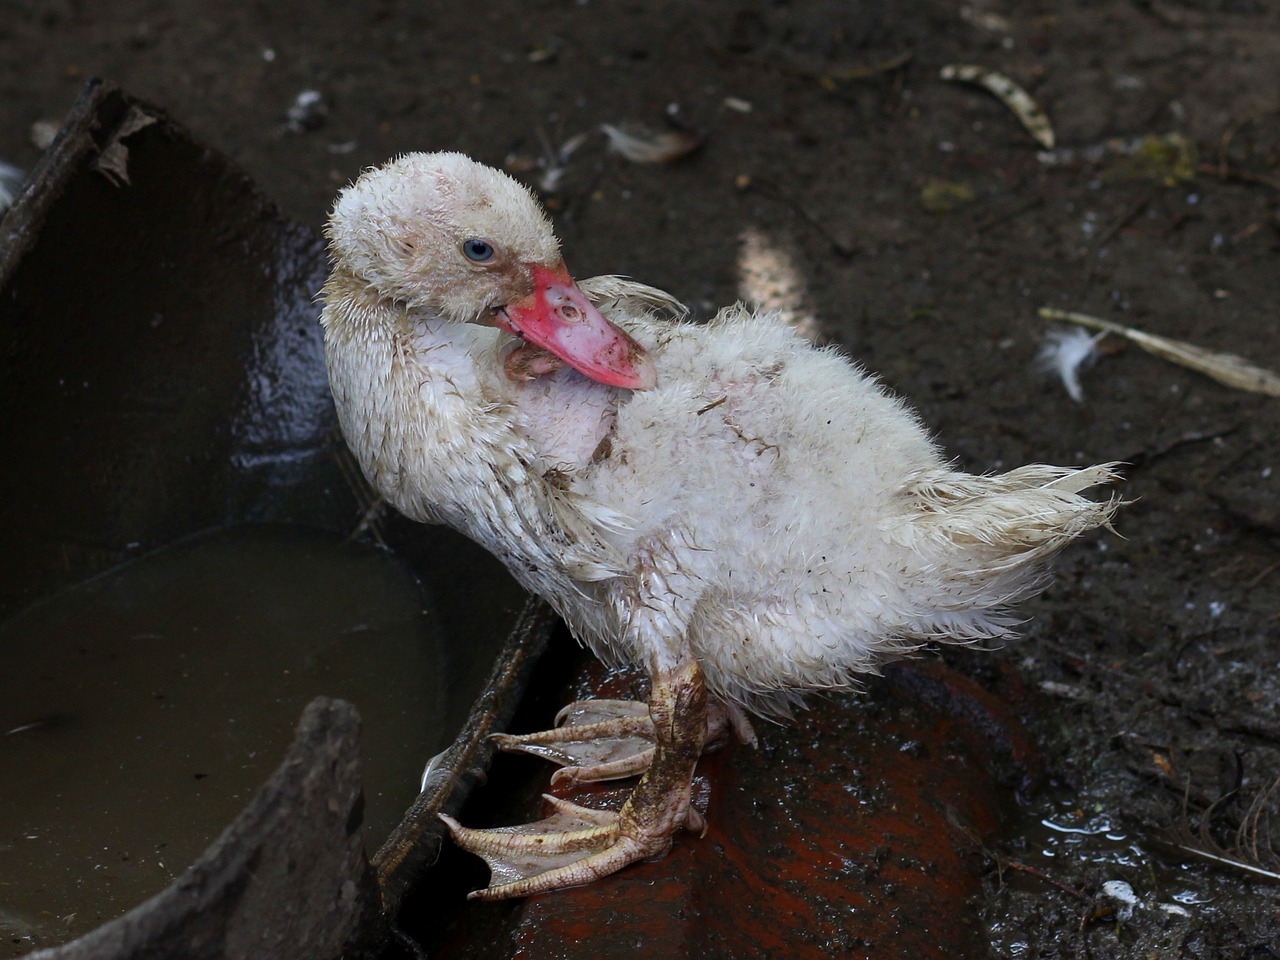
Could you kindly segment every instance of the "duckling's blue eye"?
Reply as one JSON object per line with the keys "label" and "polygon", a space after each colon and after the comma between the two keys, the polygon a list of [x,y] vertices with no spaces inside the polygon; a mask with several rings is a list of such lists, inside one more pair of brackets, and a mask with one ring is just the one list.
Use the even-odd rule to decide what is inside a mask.
{"label": "duckling's blue eye", "polygon": [[470,260],[480,263],[487,262],[494,257],[495,251],[491,244],[481,239],[468,239],[462,243],[462,251]]}

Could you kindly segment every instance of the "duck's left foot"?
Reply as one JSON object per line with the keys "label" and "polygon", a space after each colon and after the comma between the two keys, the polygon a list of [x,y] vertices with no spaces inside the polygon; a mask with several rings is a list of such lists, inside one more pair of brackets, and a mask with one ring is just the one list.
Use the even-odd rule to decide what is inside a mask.
{"label": "duck's left foot", "polygon": [[700,832],[705,831],[705,821],[691,805],[685,809],[683,822],[675,822],[676,811],[636,811],[630,800],[619,813],[590,809],[550,795],[543,796],[555,809],[550,817],[535,823],[488,829],[470,829],[441,813],[457,845],[485,860],[491,871],[489,887],[469,893],[471,899],[492,900],[521,897],[584,884],[603,878],[633,863],[663,856],[671,849],[673,834],[682,828]]}
{"label": "duck's left foot", "polygon": [[[707,698],[700,670],[692,660],[655,676],[649,709],[622,701],[602,701],[614,715],[582,726],[599,728],[601,723],[619,727],[621,737],[643,720],[648,755],[642,777],[618,813],[594,810],[548,796],[555,813],[538,823],[479,830],[464,827],[451,818],[441,815],[459,846],[484,858],[491,868],[490,886],[469,896],[489,900],[523,896],[584,884],[608,875],[632,863],[665,855],[680,829],[705,832],[705,820],[690,802],[693,770],[702,750],[708,729]],[[556,743],[560,729],[536,737]]]}

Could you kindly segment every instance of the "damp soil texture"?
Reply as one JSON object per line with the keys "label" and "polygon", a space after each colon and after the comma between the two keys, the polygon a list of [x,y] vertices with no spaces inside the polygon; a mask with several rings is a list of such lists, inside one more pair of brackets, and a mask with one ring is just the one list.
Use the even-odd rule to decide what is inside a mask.
{"label": "damp soil texture", "polygon": [[[59,122],[85,79],[97,74],[158,105],[243,166],[292,218],[318,228],[336,190],[367,166],[409,149],[458,149],[507,168],[543,190],[575,274],[623,273],[673,291],[701,317],[744,294],[812,320],[821,336],[851,352],[915,406],[964,468],[988,472],[1028,461],[1128,463],[1117,534],[1092,538],[1066,554],[1018,640],[989,653],[958,651],[948,659],[974,674],[1004,660],[1039,692],[1031,722],[1049,771],[999,845],[987,851],[987,898],[972,909],[988,930],[992,957],[1280,957],[1280,863],[1274,850],[1280,747],[1280,399],[1224,385],[1112,336],[1100,341],[1077,402],[1036,361],[1054,325],[1036,314],[1041,306],[1082,312],[1280,369],[1280,85],[1280,3],[1270,0],[913,3],[496,1],[487,4],[276,2],[10,0],[0,15],[0,158],[30,168],[42,129]],[[973,65],[1017,81],[1043,108],[1057,139],[1052,151],[1035,141],[1008,106],[982,86],[941,78],[953,64]],[[702,137],[699,150],[668,164],[637,164],[611,151],[602,124]]]}

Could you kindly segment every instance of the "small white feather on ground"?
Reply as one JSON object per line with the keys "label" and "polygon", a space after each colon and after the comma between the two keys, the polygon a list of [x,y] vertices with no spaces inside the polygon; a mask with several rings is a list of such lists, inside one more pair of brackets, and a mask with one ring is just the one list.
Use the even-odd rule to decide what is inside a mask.
{"label": "small white feather on ground", "polygon": [[1080,372],[1097,358],[1096,348],[1098,337],[1078,328],[1064,329],[1052,329],[1046,334],[1047,340],[1039,355],[1039,361],[1043,368],[1057,375],[1061,380],[1069,396],[1078,404],[1083,404],[1083,392],[1080,380]]}

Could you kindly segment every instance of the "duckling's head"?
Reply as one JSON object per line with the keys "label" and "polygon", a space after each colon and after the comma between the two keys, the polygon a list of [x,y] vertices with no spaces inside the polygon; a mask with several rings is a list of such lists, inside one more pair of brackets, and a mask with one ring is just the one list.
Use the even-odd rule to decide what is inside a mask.
{"label": "duckling's head", "polygon": [[651,358],[632,338],[603,318],[571,278],[563,262],[552,225],[531,193],[508,175],[457,153],[410,153],[368,171],[338,195],[326,230],[336,267],[378,294],[381,299],[414,315],[498,326],[527,339],[600,382],[640,389],[652,387],[656,379]]}

